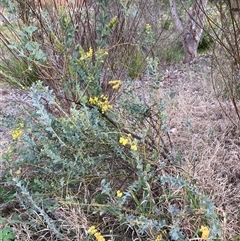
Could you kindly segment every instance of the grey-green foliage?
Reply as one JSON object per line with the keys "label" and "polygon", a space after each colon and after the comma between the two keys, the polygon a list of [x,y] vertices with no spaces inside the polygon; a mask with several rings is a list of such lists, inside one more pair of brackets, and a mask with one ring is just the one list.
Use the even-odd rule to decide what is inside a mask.
{"label": "grey-green foliage", "polygon": [[18,31],[18,34],[21,39],[17,39],[17,42],[8,45],[8,49],[15,51],[17,55],[25,59],[27,59],[30,63],[33,61],[37,61],[42,64],[45,63],[46,59],[46,53],[43,52],[41,44],[33,39],[33,34],[39,29],[35,26],[31,25],[26,27],[22,27],[22,29]]}
{"label": "grey-green foliage", "polygon": [[100,160],[104,157],[100,155],[106,155],[105,151],[111,146],[108,143],[109,133],[113,131],[101,117],[101,113],[95,108],[83,106],[79,112],[75,109],[71,109],[71,114],[74,118],[58,118],[47,111],[42,101],[43,98],[50,106],[54,106],[56,99],[51,91],[46,87],[42,87],[40,83],[38,83],[32,87],[32,94],[33,106],[37,108],[37,110],[33,117],[38,119],[40,122],[35,125],[30,125],[26,127],[30,130],[30,138],[26,137],[28,141],[27,145],[31,144],[31,148],[25,150],[23,154],[27,159],[23,162],[28,162],[30,155],[31,157],[38,147],[42,147],[37,151],[39,157],[33,161],[38,164],[39,159],[44,159],[43,167],[45,169],[43,174],[39,165],[43,178],[52,173],[54,173],[60,177],[66,177],[67,173],[62,170],[67,170],[73,179],[77,177],[91,172],[98,168],[101,164]]}
{"label": "grey-green foliage", "polygon": [[[180,190],[181,189],[185,190],[187,195],[186,196],[186,204],[189,205],[185,207],[186,215],[187,215],[188,210],[203,210],[206,224],[209,226],[210,230],[210,238],[214,239],[222,237],[220,220],[216,212],[216,208],[214,204],[207,195],[204,194],[199,191],[194,185],[190,184],[185,180],[180,178],[164,176],[161,176],[162,183],[169,183],[171,187],[174,187]],[[178,226],[173,225],[172,238],[175,240],[184,240],[182,234],[179,230]],[[179,211],[175,212],[175,209],[171,208],[169,210],[174,219],[178,220],[179,217],[176,215]]]}
{"label": "grey-green foliage", "polygon": [[13,230],[9,227],[5,227],[1,229],[0,230],[0,240],[3,241],[9,241],[14,240],[15,236]]}
{"label": "grey-green foliage", "polygon": [[[50,195],[55,206],[62,205],[57,201],[69,199],[84,206],[89,205],[88,210],[98,215],[109,219],[113,216],[126,230],[131,227],[143,241],[150,234],[152,239],[160,232],[167,230],[166,236],[174,240],[183,240],[188,238],[180,225],[182,220],[191,212],[191,216],[197,215],[196,231],[202,225],[209,225],[211,232],[211,237],[215,238],[221,235],[219,223],[213,203],[208,199],[179,173],[164,176],[159,173],[159,160],[165,164],[160,168],[168,168],[167,162],[161,157],[161,149],[149,143],[150,138],[155,141],[156,130],[159,126],[146,125],[152,116],[155,116],[164,111],[164,104],[160,100],[151,105],[146,116],[146,103],[144,98],[130,98],[131,91],[126,93],[122,92],[123,97],[132,99],[127,109],[123,109],[127,104],[120,97],[112,109],[104,113],[96,106],[90,104],[88,100],[78,105],[74,104],[68,112],[64,111],[52,90],[45,86],[41,82],[37,82],[30,89],[33,109],[28,110],[27,114],[28,118],[24,125],[24,132],[20,139],[13,141],[10,150],[14,159],[16,153],[18,158],[11,162],[13,176],[19,176],[15,179],[18,197],[24,197],[25,202],[21,205],[31,205],[29,216],[33,215],[35,211],[41,214],[51,230],[58,236],[59,224],[51,219],[43,210],[53,207],[46,202]],[[137,143],[138,151],[131,150],[130,145],[123,145],[118,141],[121,136]],[[123,192],[123,197],[117,197],[115,192],[119,189]],[[149,73],[155,74],[154,67],[151,66]],[[196,210],[203,210],[203,215],[196,214]],[[138,133],[142,126],[146,126],[143,132]],[[174,205],[173,200],[178,200],[179,206]],[[154,94],[149,98],[155,98]],[[138,114],[142,115],[139,120]],[[135,135],[138,139],[134,140]]]}
{"label": "grey-green foliage", "polygon": [[16,187],[19,188],[19,195],[17,195],[18,199],[21,203],[24,206],[34,210],[38,212],[39,214],[39,215],[47,225],[48,228],[53,231],[56,236],[57,237],[61,240],[63,240],[63,236],[56,227],[54,220],[52,220],[42,207],[37,205],[36,203],[35,199],[34,201],[31,195],[27,189],[23,184],[18,178],[14,178],[13,181],[14,182],[16,183]]}

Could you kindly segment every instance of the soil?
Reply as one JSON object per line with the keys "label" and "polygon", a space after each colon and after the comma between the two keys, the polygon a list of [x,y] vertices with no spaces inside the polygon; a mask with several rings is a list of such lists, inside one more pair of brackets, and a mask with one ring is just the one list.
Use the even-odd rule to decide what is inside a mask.
{"label": "soil", "polygon": [[[162,81],[159,87],[159,95],[168,102],[166,113],[168,114],[167,119],[168,133],[173,146],[175,147],[176,153],[180,150],[184,161],[183,167],[186,172],[198,185],[203,190],[209,195],[216,205],[217,211],[222,219],[222,224],[224,237],[228,236],[234,237],[240,233],[240,216],[239,212],[240,196],[240,128],[234,125],[239,121],[235,114],[231,101],[227,99],[221,101],[221,107],[212,87],[211,75],[212,71],[211,64],[211,56],[200,56],[191,65],[175,64],[163,65],[160,70],[162,77]],[[12,114],[17,115],[16,109],[11,106],[12,101],[24,103],[24,94],[20,91],[12,89],[3,84],[0,88],[0,112],[4,114]],[[1,136],[0,145],[0,156],[3,154],[11,140],[11,135],[10,130],[0,125],[0,132]],[[233,122],[229,120],[224,110],[227,110],[230,114]],[[0,157],[0,169],[3,169],[3,159]],[[168,96],[175,96],[172,99]]]}

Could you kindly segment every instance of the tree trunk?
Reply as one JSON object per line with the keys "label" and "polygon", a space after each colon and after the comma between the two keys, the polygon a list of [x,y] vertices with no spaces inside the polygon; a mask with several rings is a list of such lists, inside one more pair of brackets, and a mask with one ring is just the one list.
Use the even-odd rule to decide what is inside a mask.
{"label": "tree trunk", "polygon": [[203,29],[205,16],[205,12],[208,0],[196,0],[194,4],[188,9],[187,14],[188,12],[188,17],[185,24],[182,22],[179,16],[176,5],[176,1],[174,0],[169,0],[171,12],[175,27],[177,31],[181,37],[181,41],[184,51],[184,63],[188,63],[192,61],[197,55],[197,50],[199,42]]}

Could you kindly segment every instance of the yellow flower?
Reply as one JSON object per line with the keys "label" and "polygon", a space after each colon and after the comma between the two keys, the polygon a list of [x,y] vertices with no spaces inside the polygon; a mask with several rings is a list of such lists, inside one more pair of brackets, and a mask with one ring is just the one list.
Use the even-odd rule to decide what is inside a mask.
{"label": "yellow flower", "polygon": [[155,241],[162,241],[162,234],[160,234],[156,237]]}
{"label": "yellow flower", "polygon": [[121,144],[124,146],[128,143],[128,139],[124,138],[125,137],[120,137],[119,142]]}
{"label": "yellow flower", "polygon": [[22,129],[19,127],[16,129],[11,131],[12,139],[15,140],[19,139],[23,133]]}
{"label": "yellow flower", "polygon": [[91,226],[88,231],[88,233],[92,234],[93,236],[97,231],[97,230],[95,226]]}
{"label": "yellow flower", "polygon": [[73,114],[72,113],[72,118],[75,122],[77,119],[77,117]]}
{"label": "yellow flower", "polygon": [[109,81],[109,84],[112,85],[112,89],[115,90],[119,88],[121,86],[122,82],[121,80],[113,80]]}
{"label": "yellow flower", "polygon": [[202,232],[202,237],[201,238],[205,240],[207,240],[209,236],[210,232],[208,227],[207,226],[203,226],[203,224],[200,229],[200,232]]}
{"label": "yellow flower", "polygon": [[110,105],[107,97],[108,96],[102,95],[101,94],[100,98],[96,97],[92,98],[91,96],[89,99],[89,103],[97,106],[101,109],[102,113],[105,113],[107,110],[112,109],[112,105]]}
{"label": "yellow flower", "polygon": [[16,171],[15,172],[16,175],[20,175],[21,173],[21,168],[20,168]]}
{"label": "yellow flower", "polygon": [[101,109],[103,114],[107,111],[107,110],[112,109],[112,105],[111,105],[107,103],[102,103],[100,106]]}
{"label": "yellow flower", "polygon": [[117,192],[117,197],[121,198],[123,195],[123,194],[119,189]]}
{"label": "yellow flower", "polygon": [[92,46],[91,48],[90,46],[88,53],[87,51],[87,56],[90,57],[92,56],[93,52]]}
{"label": "yellow flower", "polygon": [[93,53],[93,51],[92,47],[89,47],[89,51],[82,55],[80,59],[80,60],[84,60],[88,58],[92,57]]}
{"label": "yellow flower", "polygon": [[100,96],[101,100],[102,101],[99,101],[97,105],[101,108],[102,113],[105,113],[107,110],[112,109],[112,105],[110,105],[108,100],[107,96],[103,95]]}
{"label": "yellow flower", "polygon": [[137,145],[131,145],[131,150],[136,151],[137,151]]}
{"label": "yellow flower", "polygon": [[95,226],[91,226],[88,231],[88,233],[92,234],[93,235],[94,235],[97,240],[98,241],[105,241],[105,239],[100,232],[99,233]]}
{"label": "yellow flower", "polygon": [[163,230],[162,232],[163,234],[167,234],[167,230]]}
{"label": "yellow flower", "polygon": [[97,238],[101,236],[101,233],[100,232],[96,232],[95,234],[94,232],[94,236]]}
{"label": "yellow flower", "polygon": [[89,103],[94,105],[98,103],[98,97],[93,97],[95,98],[90,97],[89,99]]}
{"label": "yellow flower", "polygon": [[146,30],[150,30],[151,29],[151,25],[150,24],[146,24],[145,27]]}

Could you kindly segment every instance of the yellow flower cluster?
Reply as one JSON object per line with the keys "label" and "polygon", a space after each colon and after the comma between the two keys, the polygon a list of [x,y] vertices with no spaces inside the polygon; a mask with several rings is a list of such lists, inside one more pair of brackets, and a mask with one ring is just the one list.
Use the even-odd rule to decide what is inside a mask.
{"label": "yellow flower cluster", "polygon": [[96,240],[99,241],[105,241],[105,238],[101,235],[100,231],[99,233],[95,226],[91,226],[88,231],[88,233],[89,233],[95,236]]}
{"label": "yellow flower cluster", "polygon": [[167,232],[168,231],[164,230],[156,237],[155,241],[162,241],[163,239],[163,234],[164,236]]}
{"label": "yellow flower cluster", "polygon": [[160,234],[159,233],[155,240],[156,241],[162,241],[163,239],[163,234],[165,236],[167,234],[167,230],[163,230]]}
{"label": "yellow flower cluster", "polygon": [[89,99],[89,103],[93,105],[98,106],[101,110],[103,114],[107,111],[107,110],[112,109],[112,104],[111,106],[108,100],[107,96],[103,95],[99,96],[101,97],[92,97],[94,98],[90,97]]}
{"label": "yellow flower cluster", "polygon": [[151,25],[150,24],[146,24],[145,27],[146,31],[152,30],[151,29]]}
{"label": "yellow flower cluster", "polygon": [[162,234],[160,234],[156,237],[155,241],[162,241]]}
{"label": "yellow flower cluster", "polygon": [[21,167],[16,171],[15,172],[16,175],[20,175],[22,171]]}
{"label": "yellow flower cluster", "polygon": [[88,53],[87,51],[84,55],[83,53],[82,56],[81,55],[80,60],[84,60],[88,58],[91,58],[93,54],[93,50],[92,47],[90,47]]}
{"label": "yellow flower cluster", "polygon": [[124,147],[127,143],[128,145],[128,139],[123,137],[120,137],[119,141],[120,145],[121,143]]}
{"label": "yellow flower cluster", "polygon": [[11,131],[12,139],[15,140],[19,139],[23,133],[22,127],[23,129],[24,125],[23,123],[20,123],[19,127],[14,130]]}
{"label": "yellow flower cluster", "polygon": [[119,142],[121,144],[124,146],[126,146],[128,143],[130,146],[131,150],[136,151],[137,151],[136,139],[132,139],[131,134],[127,134],[129,135],[126,137],[120,137]]}
{"label": "yellow flower cluster", "polygon": [[117,192],[117,197],[121,198],[123,195],[123,194],[119,189]]}
{"label": "yellow flower cluster", "polygon": [[109,84],[112,85],[112,89],[115,90],[119,88],[121,86],[122,82],[121,80],[113,80],[109,81]]}
{"label": "yellow flower cluster", "polygon": [[131,145],[131,150],[136,151],[137,151],[137,145]]}
{"label": "yellow flower cluster", "polygon": [[203,224],[200,229],[200,232],[202,232],[202,237],[201,238],[205,240],[207,240],[209,236],[210,232],[209,228],[207,226],[203,226]]}
{"label": "yellow flower cluster", "polygon": [[92,97],[94,98],[90,97],[89,100],[90,104],[95,105],[97,105],[98,101],[99,98],[97,97]]}

